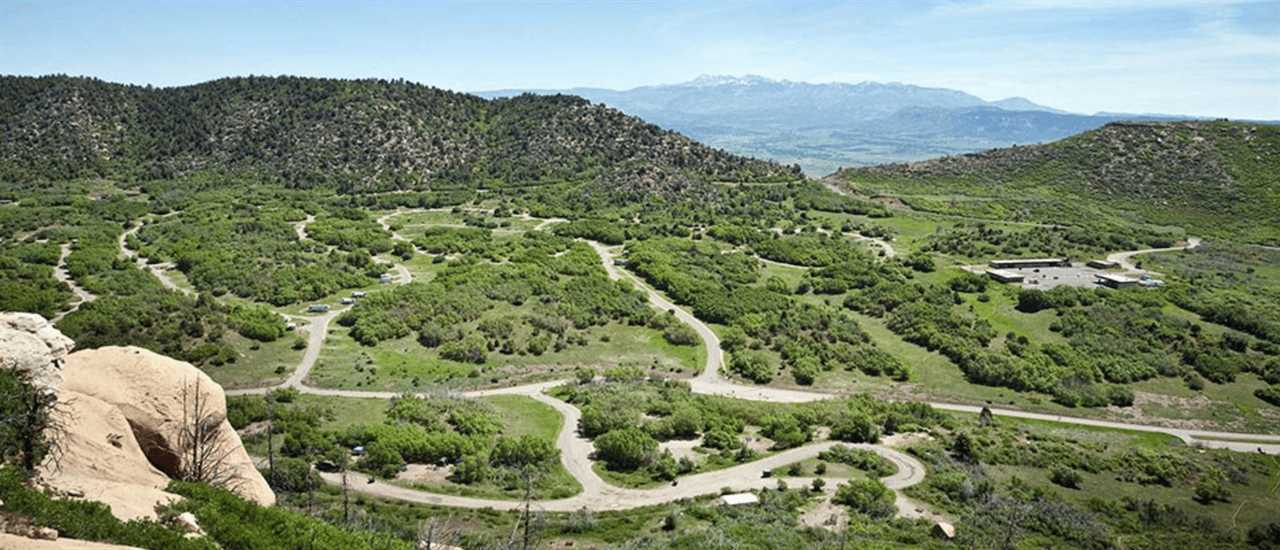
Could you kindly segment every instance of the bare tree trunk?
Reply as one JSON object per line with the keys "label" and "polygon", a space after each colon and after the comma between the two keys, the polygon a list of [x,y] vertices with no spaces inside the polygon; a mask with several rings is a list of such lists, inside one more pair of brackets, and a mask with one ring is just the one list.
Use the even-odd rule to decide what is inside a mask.
{"label": "bare tree trunk", "polygon": [[276,480],[274,472],[274,440],[273,436],[274,420],[274,400],[269,393],[266,397],[268,418],[267,434],[268,444],[268,482],[274,487]]}
{"label": "bare tree trunk", "polygon": [[344,525],[348,524],[350,520],[349,506],[348,477],[347,469],[344,467],[342,471],[342,487],[343,509],[343,521]]}
{"label": "bare tree trunk", "polygon": [[234,490],[242,481],[232,464],[232,460],[236,447],[230,441],[225,429],[225,418],[210,407],[206,396],[201,387],[201,383],[198,378],[194,384],[185,385],[182,391],[183,415],[177,439],[178,455],[182,463],[179,467],[181,480],[199,482],[223,489]]}

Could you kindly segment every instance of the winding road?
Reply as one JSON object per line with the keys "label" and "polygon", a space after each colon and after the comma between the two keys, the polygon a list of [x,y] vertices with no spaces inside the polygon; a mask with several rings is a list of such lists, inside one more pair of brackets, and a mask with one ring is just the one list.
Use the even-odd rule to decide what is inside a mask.
{"label": "winding road", "polygon": [[[727,487],[733,490],[750,490],[775,485],[778,478],[765,478],[763,472],[813,457],[837,443],[825,441],[794,448],[749,463],[681,478],[678,484],[651,489],[629,489],[608,484],[592,468],[593,443],[577,434],[576,428],[581,414],[578,408],[545,394],[548,390],[569,381],[561,380],[520,386],[464,392],[461,396],[523,395],[547,404],[561,414],[563,421],[557,440],[563,466],[584,488],[574,497],[536,502],[537,507],[546,511],[613,510],[646,506],[716,493]],[[594,249],[611,280],[626,280],[645,292],[652,307],[670,312],[694,329],[707,349],[705,368],[688,382],[695,393],[783,403],[800,403],[840,397],[836,394],[739,384],[723,376],[724,356],[718,336],[709,326],[615,263],[620,247],[608,247],[598,242],[585,241]],[[1189,444],[1248,452],[1262,451],[1280,455],[1280,435],[1251,434],[1183,429],[993,408],[994,415],[1171,435]],[[266,387],[226,391],[226,395],[259,395],[281,388],[294,388],[302,393],[324,396],[391,399],[403,393],[320,388],[307,385],[307,379],[321,352],[332,321],[345,310],[334,310],[322,315],[304,318],[309,320],[307,347],[296,370],[282,383]],[[457,507],[508,510],[522,506],[517,500],[475,498],[433,493],[381,482],[353,472],[348,474],[351,491],[409,502]],[[900,516],[921,517],[930,513],[903,496],[900,490],[922,482],[927,468],[915,458],[885,445],[858,445],[884,457],[897,465],[897,473],[882,479],[896,493]],[[978,413],[983,407],[930,401],[932,407],[953,412]],[[405,209],[377,219],[398,240],[405,240],[391,230],[388,221],[394,215],[412,212]],[[1121,253],[1125,261],[1135,255],[1171,250],[1157,249]],[[326,473],[321,476],[331,483],[341,483],[340,475]],[[807,483],[808,479],[782,479],[792,484]],[[1187,247],[1199,245],[1196,238]]]}
{"label": "winding road", "polygon": [[1172,247],[1146,249],[1113,253],[1107,256],[1107,260],[1119,264],[1123,269],[1144,274],[1153,274],[1154,272],[1144,270],[1138,267],[1131,261],[1134,256],[1156,253],[1194,249],[1202,243],[1201,239],[1192,237],[1187,240],[1186,244]]}

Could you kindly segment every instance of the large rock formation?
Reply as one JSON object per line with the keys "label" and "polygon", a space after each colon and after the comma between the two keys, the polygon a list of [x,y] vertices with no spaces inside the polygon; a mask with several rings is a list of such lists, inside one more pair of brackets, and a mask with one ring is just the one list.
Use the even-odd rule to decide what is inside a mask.
{"label": "large rock formation", "polygon": [[275,504],[275,496],[243,447],[239,437],[226,419],[226,401],[222,388],[200,370],[189,364],[136,347],[106,347],[72,353],[66,357],[64,394],[90,396],[116,408],[127,422],[141,451],[152,466],[169,477],[175,477],[190,466],[189,446],[185,446],[179,434],[197,420],[195,408],[198,398],[202,408],[199,420],[219,435],[209,445],[221,448],[210,455],[221,462],[222,475],[230,480],[231,488],[245,498],[266,506]]}
{"label": "large rock formation", "polygon": [[112,347],[70,353],[73,343],[38,315],[0,313],[0,367],[28,373],[35,384],[58,393],[58,415],[66,429],[60,440],[60,453],[41,467],[40,480],[53,489],[111,505],[113,514],[123,520],[156,517],[155,507],[181,497],[163,491],[171,479],[187,469],[188,460],[180,433],[185,426],[191,426],[197,393],[203,409],[204,428],[216,434],[211,444],[221,449],[214,453],[222,464],[221,473],[241,496],[264,505],[273,505],[276,498],[242,446],[238,436],[226,420],[225,396],[220,386],[194,366],[141,349]]}

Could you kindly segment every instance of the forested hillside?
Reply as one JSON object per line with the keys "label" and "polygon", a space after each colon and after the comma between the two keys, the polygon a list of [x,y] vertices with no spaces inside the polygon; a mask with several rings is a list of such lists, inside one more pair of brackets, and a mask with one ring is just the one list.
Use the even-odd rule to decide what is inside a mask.
{"label": "forested hillside", "polygon": [[1116,123],[1050,144],[999,149],[979,154],[951,156],[929,161],[846,170],[835,175],[832,180],[866,193],[895,195],[919,209],[996,218],[1075,225],[1113,218],[1160,225],[1175,225],[1203,235],[1240,236],[1256,242],[1280,242],[1280,126],[1224,122],[1181,122],[1173,123]]}
{"label": "forested hillside", "polygon": [[635,178],[634,165],[644,165],[681,179],[734,181],[790,178],[796,170],[724,153],[603,106],[573,96],[521,97],[493,101],[399,80],[345,80],[284,77],[229,78],[186,87],[158,88],[113,84],[94,79],[54,76],[0,78],[0,181],[23,182],[89,177],[164,179],[200,172],[258,176],[295,186],[336,185],[346,192],[436,187],[459,183],[494,185],[607,177],[624,183]]}

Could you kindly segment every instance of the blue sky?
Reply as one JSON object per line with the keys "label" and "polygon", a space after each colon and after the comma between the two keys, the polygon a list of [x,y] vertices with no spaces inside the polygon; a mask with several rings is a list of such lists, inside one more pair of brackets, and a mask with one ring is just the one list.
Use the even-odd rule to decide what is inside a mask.
{"label": "blue sky", "polygon": [[1280,0],[905,0],[890,2],[777,1],[514,1],[356,2],[186,1],[26,1],[0,0],[0,74],[86,74],[113,81],[167,85],[189,84],[224,76],[254,74],[404,78],[456,90],[590,86],[618,88],[689,80],[701,74],[753,74],[811,82],[877,80],[957,88],[991,100],[1014,95],[1081,113],[1101,110],[1280,119]]}

